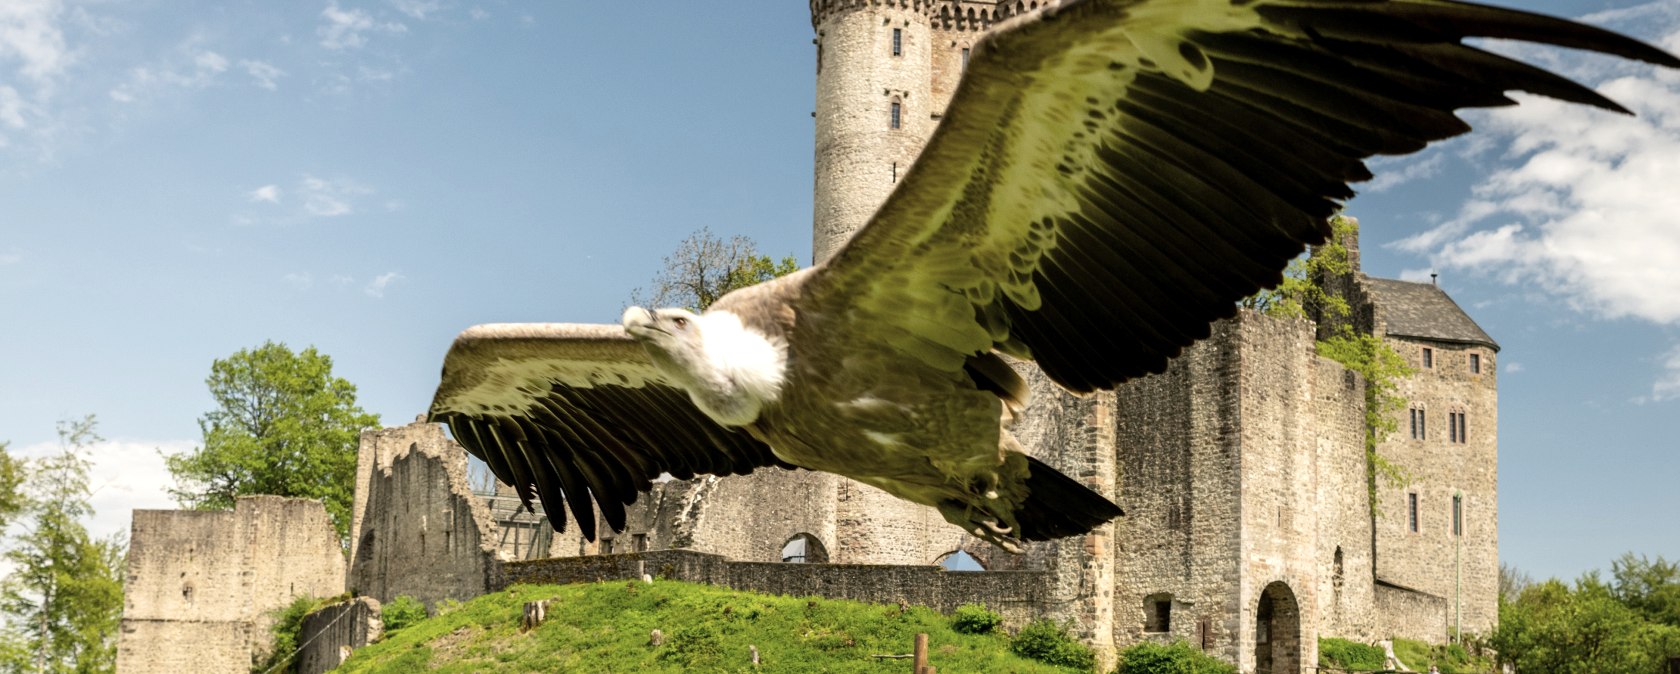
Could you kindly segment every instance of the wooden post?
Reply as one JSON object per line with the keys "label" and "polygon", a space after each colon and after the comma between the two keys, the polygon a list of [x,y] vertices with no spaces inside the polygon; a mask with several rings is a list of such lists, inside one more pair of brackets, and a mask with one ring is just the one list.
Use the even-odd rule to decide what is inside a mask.
{"label": "wooden post", "polygon": [[524,605],[524,612],[522,624],[522,631],[528,631],[537,628],[546,619],[546,607],[550,600],[541,600],[533,602],[526,602]]}
{"label": "wooden post", "polygon": [[918,633],[915,637],[913,651],[913,674],[927,674],[928,664],[928,635],[925,633]]}

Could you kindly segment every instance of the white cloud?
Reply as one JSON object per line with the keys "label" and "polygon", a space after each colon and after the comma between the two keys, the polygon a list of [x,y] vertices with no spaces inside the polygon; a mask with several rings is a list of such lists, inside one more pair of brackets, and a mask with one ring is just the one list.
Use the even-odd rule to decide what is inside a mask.
{"label": "white cloud", "polygon": [[70,52],[66,45],[62,29],[59,24],[64,10],[63,3],[58,0],[9,0],[0,3],[0,63],[13,60],[21,62],[20,74],[38,83],[44,83],[63,72],[70,62]]}
{"label": "white cloud", "polygon": [[122,103],[130,103],[152,97],[171,89],[202,89],[215,83],[218,76],[229,69],[229,59],[213,51],[187,49],[164,62],[133,68],[127,80],[112,89],[109,93],[109,98]]}
{"label": "white cloud", "polygon": [[1676,346],[1661,358],[1661,365],[1662,369],[1652,387],[1651,399],[1657,401],[1671,400],[1680,398],[1680,346]]}
{"label": "white cloud", "polygon": [[480,21],[487,19],[490,15],[488,12],[480,7],[474,7],[469,10],[469,15],[472,19]]}
{"label": "white cloud", "polygon": [[419,20],[426,20],[430,14],[440,11],[443,5],[439,0],[390,0],[391,4],[399,11],[404,14]]}
{"label": "white cloud", "polygon": [[248,199],[253,202],[263,202],[276,204],[280,203],[281,197],[281,190],[277,185],[269,184],[258,188],[247,193]]}
{"label": "white cloud", "polygon": [[299,192],[302,196],[304,212],[313,217],[333,217],[351,214],[355,211],[351,200],[356,196],[371,193],[369,189],[361,187],[347,180],[325,180],[306,174],[300,183]]}
{"label": "white cloud", "polygon": [[[171,454],[189,450],[197,443],[183,440],[157,441],[114,440],[100,442],[87,448],[85,456],[93,462],[89,478],[90,502],[96,514],[84,523],[92,535],[103,536],[120,531],[126,535],[131,527],[132,511],[136,509],[171,509],[177,506],[166,490],[175,483],[160,453]],[[18,449],[15,455],[34,458],[49,456],[61,450],[56,443],[43,443]]]}
{"label": "white cloud", "polygon": [[313,286],[313,277],[311,273],[307,272],[295,272],[286,274],[282,278],[283,281],[297,290],[307,290]]}
{"label": "white cloud", "polygon": [[[1680,324],[1680,229],[1674,217],[1680,210],[1680,77],[1655,73],[1655,68],[1600,65],[1582,68],[1585,73],[1615,71],[1596,90],[1638,113],[1632,117],[1525,95],[1521,105],[1481,115],[1479,133],[1502,144],[1508,165],[1474,184],[1471,199],[1443,224],[1395,244],[1399,249],[1427,256],[1438,268],[1468,270],[1559,297],[1579,311],[1605,318],[1634,317],[1661,324]],[[1680,35],[1680,3],[1667,2],[1623,10],[1611,18],[1667,19],[1668,39]]]}
{"label": "white cloud", "polygon": [[1514,361],[1509,361],[1504,364],[1504,371],[1508,374],[1513,374],[1523,372],[1525,369],[1524,365],[1520,362]]}
{"label": "white cloud", "polygon": [[4,253],[0,253],[0,266],[15,264],[22,261],[24,257],[20,254],[15,252],[8,252]]}
{"label": "white cloud", "polygon": [[322,47],[333,50],[342,50],[359,48],[367,44],[367,34],[375,32],[399,33],[406,31],[406,26],[400,23],[389,22],[385,23],[376,22],[370,14],[358,9],[343,10],[334,2],[324,9],[321,15],[326,22],[316,30]]}
{"label": "white cloud", "polygon": [[1429,268],[1417,268],[1415,269],[1405,269],[1401,271],[1399,278],[1404,281],[1419,282],[1427,282],[1432,280],[1431,275],[1435,272]]}
{"label": "white cloud", "polygon": [[0,125],[15,130],[24,129],[28,124],[24,116],[26,104],[17,90],[9,86],[0,85]]}
{"label": "white cloud", "polygon": [[1397,158],[1380,157],[1369,162],[1369,166],[1374,177],[1371,181],[1354,187],[1363,193],[1378,193],[1410,181],[1434,177],[1441,171],[1448,156],[1447,150],[1441,147],[1436,147],[1424,155],[1405,159]]}
{"label": "white cloud", "polygon": [[383,298],[388,287],[396,282],[405,278],[402,274],[394,271],[377,276],[364,288],[364,292],[371,297],[378,298]]}
{"label": "white cloud", "polygon": [[256,82],[258,87],[272,91],[277,90],[278,86],[277,82],[279,78],[286,75],[285,71],[266,62],[251,60],[242,60],[238,63]]}

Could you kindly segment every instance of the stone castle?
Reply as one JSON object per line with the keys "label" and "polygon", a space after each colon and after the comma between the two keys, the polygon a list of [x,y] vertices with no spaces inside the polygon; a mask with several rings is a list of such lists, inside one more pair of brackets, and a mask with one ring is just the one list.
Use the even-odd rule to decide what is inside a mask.
{"label": "stone castle", "polygon": [[[475,494],[468,483],[465,453],[435,425],[419,424],[364,433],[347,568],[336,550],[326,552],[344,569],[339,588],[387,602],[404,593],[424,600],[467,599],[515,581],[616,578],[650,573],[752,589],[919,603],[944,608],[985,601],[1016,625],[1039,616],[1065,621],[1110,661],[1115,650],[1140,641],[1185,640],[1250,672],[1297,672],[1316,664],[1318,637],[1337,636],[1366,642],[1399,636],[1440,644],[1461,633],[1486,634],[1497,622],[1497,345],[1436,285],[1371,278],[1359,272],[1357,240],[1348,242],[1353,272],[1323,282],[1353,306],[1352,318],[1315,322],[1241,313],[1173,361],[1168,370],[1083,399],[1068,395],[1026,366],[1035,402],[1013,430],[1034,455],[1120,504],[1127,515],[1082,537],[1032,544],[1019,556],[1002,552],[945,522],[936,512],[829,473],[763,469],[751,475],[658,483],[630,509],[628,529],[586,543],[573,525],[556,534],[542,513],[521,513],[507,494]],[[975,42],[989,27],[1046,3],[900,0],[811,0],[816,53],[814,257],[825,259],[868,219],[932,134]],[[257,525],[219,523],[212,532],[185,515],[136,513],[122,641],[123,671],[185,671],[149,643],[191,643],[209,649],[192,635],[228,632],[233,656],[262,628],[255,602],[216,613],[226,626],[194,616],[194,593],[215,583],[251,582],[226,563],[182,586],[199,557],[177,551],[189,542],[263,560],[288,545],[223,534]],[[1315,340],[1345,326],[1381,338],[1406,358],[1416,373],[1400,382],[1399,429],[1376,450],[1408,474],[1403,486],[1372,477],[1365,454],[1365,381],[1315,352]],[[959,553],[978,562],[984,573],[941,572],[940,565]],[[281,573],[270,584],[301,594],[297,581]],[[293,575],[324,587],[331,584],[288,562]],[[239,522],[262,520],[242,501]]]}

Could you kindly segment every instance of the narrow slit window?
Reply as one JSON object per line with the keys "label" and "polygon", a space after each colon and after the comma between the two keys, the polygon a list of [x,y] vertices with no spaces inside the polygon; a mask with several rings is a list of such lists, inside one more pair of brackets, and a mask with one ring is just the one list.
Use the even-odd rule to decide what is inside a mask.
{"label": "narrow slit window", "polygon": [[890,109],[890,129],[896,130],[901,128],[901,103],[897,101],[892,101]]}
{"label": "narrow slit window", "polygon": [[892,56],[898,56],[902,55],[902,29],[898,28],[892,28]]}
{"label": "narrow slit window", "polygon": [[1460,412],[1457,417],[1457,434],[1458,442],[1463,443],[1467,443],[1467,420],[1466,422],[1467,413]]}
{"label": "narrow slit window", "polygon": [[1422,347],[1422,366],[1425,368],[1433,368],[1433,350],[1428,347]]}
{"label": "narrow slit window", "polygon": [[1418,494],[1414,492],[1408,494],[1409,512],[1409,530],[1416,534],[1419,530]]}
{"label": "narrow slit window", "polygon": [[970,55],[970,48],[965,47],[961,49],[961,71],[966,73],[966,68],[968,64]]}
{"label": "narrow slit window", "polygon": [[1472,373],[1481,373],[1480,355],[1473,353],[1469,355],[1469,368]]}
{"label": "narrow slit window", "polygon": [[1459,413],[1453,412],[1449,412],[1449,442],[1458,444],[1459,440],[1458,430],[1460,426],[1458,422]]}

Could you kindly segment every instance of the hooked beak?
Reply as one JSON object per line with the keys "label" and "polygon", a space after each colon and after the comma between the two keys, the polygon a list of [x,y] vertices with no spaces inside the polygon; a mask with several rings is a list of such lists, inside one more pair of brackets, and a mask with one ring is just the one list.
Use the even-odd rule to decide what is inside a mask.
{"label": "hooked beak", "polygon": [[653,332],[665,332],[657,327],[653,314],[646,309],[634,306],[626,309],[621,319],[624,329],[633,337],[643,339]]}

